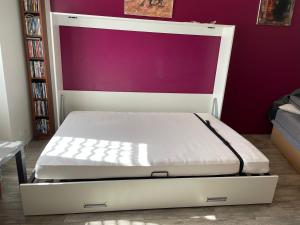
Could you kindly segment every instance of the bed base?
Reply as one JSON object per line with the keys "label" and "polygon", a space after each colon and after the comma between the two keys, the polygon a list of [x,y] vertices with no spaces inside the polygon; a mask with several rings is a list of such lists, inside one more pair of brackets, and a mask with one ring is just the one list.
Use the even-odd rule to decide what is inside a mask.
{"label": "bed base", "polygon": [[21,192],[24,214],[29,215],[64,214],[71,213],[101,212],[108,211],[135,210],[147,209],[170,208],[209,206],[230,205],[259,204],[272,203],[278,179],[277,175],[269,175],[265,176],[242,176],[220,177],[184,178],[142,179],[116,180],[57,183],[33,183],[21,184],[20,188]]}

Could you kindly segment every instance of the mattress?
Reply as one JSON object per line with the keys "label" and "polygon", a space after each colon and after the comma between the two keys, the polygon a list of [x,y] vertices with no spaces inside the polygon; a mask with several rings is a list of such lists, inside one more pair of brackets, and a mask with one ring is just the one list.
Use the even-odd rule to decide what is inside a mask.
{"label": "mattress", "polygon": [[[239,172],[240,162],[230,149],[192,113],[153,113],[107,112],[77,112],[70,113],[45,148],[38,160],[36,166],[36,179],[84,179],[127,178],[162,176],[176,177],[181,176],[207,176],[235,174]],[[254,174],[269,173],[269,161],[262,153],[243,137],[219,120],[208,114],[197,114],[205,120],[209,120],[211,124],[235,149],[243,159],[244,163],[243,172]]]}
{"label": "mattress", "polygon": [[280,131],[282,134],[293,146],[294,147],[300,151],[300,116],[296,114],[290,113],[282,110],[278,110],[276,117],[273,123],[276,129]]}

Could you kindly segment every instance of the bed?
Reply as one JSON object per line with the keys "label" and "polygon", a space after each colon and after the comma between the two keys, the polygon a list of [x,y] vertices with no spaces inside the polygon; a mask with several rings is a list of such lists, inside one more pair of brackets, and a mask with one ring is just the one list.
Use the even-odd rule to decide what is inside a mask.
{"label": "bed", "polygon": [[[220,121],[235,27],[231,25],[224,25],[117,18],[63,13],[49,13],[50,44],[52,48],[50,52],[54,102],[54,113],[57,131],[46,147],[38,160],[31,181],[20,186],[24,215],[38,215],[129,210],[227,205],[258,204],[272,203],[278,179],[278,175],[272,175],[269,170],[269,161],[262,153],[240,135]],[[214,66],[215,73],[209,74],[196,73],[204,80],[197,85],[204,90],[195,93],[143,92],[121,92],[94,90],[65,90],[63,80],[60,46],[60,26],[142,32],[213,37],[220,37],[219,49],[213,49],[219,58],[215,61],[207,63]],[[210,87],[205,87],[205,79],[209,79]],[[182,67],[182,75],[186,67]]]}
{"label": "bed", "polygon": [[21,189],[24,211],[26,215],[90,212],[139,209],[202,206],[244,204],[271,203],[277,182],[277,176],[269,175],[269,160],[256,148],[243,137],[219,120],[207,113],[168,113],[76,111],[69,114],[54,136],[43,151],[37,162],[35,170],[35,176],[31,183],[22,185]]}
{"label": "bed", "polygon": [[[93,179],[143,177],[160,176],[164,177],[203,176],[213,176],[239,174],[240,162],[234,153],[195,115],[191,113],[144,113],[108,112],[88,112],[79,111],[70,113],[42,153],[36,164],[36,179],[70,180],[83,179]],[[269,172],[269,161],[259,150],[237,133],[220,121],[208,114],[198,114],[202,118],[209,121],[214,128],[227,140],[243,159],[244,165],[242,170],[243,174],[265,174]]]}

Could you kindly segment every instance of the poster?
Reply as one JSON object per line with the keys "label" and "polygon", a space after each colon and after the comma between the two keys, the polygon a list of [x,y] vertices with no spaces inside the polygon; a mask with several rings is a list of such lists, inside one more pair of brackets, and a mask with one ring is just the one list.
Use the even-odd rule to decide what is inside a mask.
{"label": "poster", "polygon": [[262,25],[276,25],[287,26],[291,25],[292,16],[295,3],[295,0],[261,0],[259,10],[257,21],[257,24]]}
{"label": "poster", "polygon": [[128,15],[146,16],[153,17],[172,18],[173,10],[174,0],[124,0],[124,13]]}

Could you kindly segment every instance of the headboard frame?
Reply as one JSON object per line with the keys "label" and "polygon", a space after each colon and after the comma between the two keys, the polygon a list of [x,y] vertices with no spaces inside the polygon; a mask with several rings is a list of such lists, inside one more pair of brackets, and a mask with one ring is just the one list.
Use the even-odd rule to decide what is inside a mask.
{"label": "headboard frame", "polygon": [[[81,110],[124,111],[142,111],[187,112],[200,112],[213,113],[216,117],[220,118],[221,114],[230,59],[235,27],[230,25],[203,24],[197,23],[176,22],[162,21],[108,17],[85,15],[61,13],[49,13],[48,17],[49,39],[50,54],[52,81],[52,85],[54,97],[54,107],[56,126],[57,128],[65,117],[70,111]],[[87,91],[63,90],[62,69],[59,26],[80,27],[89,28],[145,32],[175,34],[213,36],[221,37],[220,46],[215,78],[214,86],[212,94],[188,94],[166,93],[117,92]],[[50,6],[48,5],[49,12]]]}

